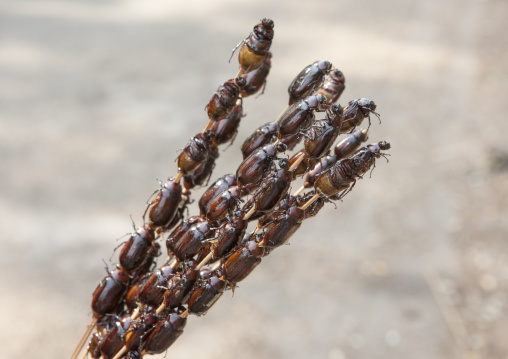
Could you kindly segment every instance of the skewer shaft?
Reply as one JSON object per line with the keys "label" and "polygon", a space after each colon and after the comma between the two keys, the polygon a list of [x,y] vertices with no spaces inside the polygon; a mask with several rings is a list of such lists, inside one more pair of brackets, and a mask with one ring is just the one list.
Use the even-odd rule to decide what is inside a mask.
{"label": "skewer shaft", "polygon": [[72,355],[71,359],[76,359],[79,353],[85,344],[94,327],[97,322],[97,318],[93,318],[90,324],[86,330],[78,345]]}
{"label": "skewer shaft", "polygon": [[307,209],[313,203],[317,200],[320,196],[317,192],[313,197],[306,202],[301,208],[303,210]]}

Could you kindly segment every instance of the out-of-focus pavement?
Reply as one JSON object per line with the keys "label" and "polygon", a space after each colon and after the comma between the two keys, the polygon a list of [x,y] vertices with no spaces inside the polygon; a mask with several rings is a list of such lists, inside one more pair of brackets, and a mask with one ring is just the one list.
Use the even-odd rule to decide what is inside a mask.
{"label": "out-of-focus pavement", "polygon": [[90,295],[105,273],[102,259],[109,263],[117,238],[131,230],[130,213],[139,225],[147,198],[158,185],[156,181],[176,174],[175,153],[208,122],[203,108],[219,84],[237,74],[236,56],[229,65],[230,51],[263,16],[274,19],[273,65],[264,96],[244,100],[246,112],[235,144],[222,153],[212,179],[235,169],[240,160],[239,145],[259,125],[274,120],[287,103],[287,85],[304,66],[318,59],[328,59],[344,72],[348,84],[340,102],[366,96],[376,102],[383,122],[373,119],[369,142],[391,141],[390,162],[379,160],[371,178],[362,179],[341,204],[327,206],[317,217],[305,223],[290,243],[274,252],[241,284],[232,301],[229,291],[204,318],[190,318],[184,334],[168,353],[168,358],[507,358],[508,234],[508,120],[508,2],[502,0],[480,1],[257,1],[253,2],[213,1],[164,2],[160,1],[33,1],[5,0],[0,3],[0,235],[1,307],[0,347],[4,358],[69,358],[90,319]]}

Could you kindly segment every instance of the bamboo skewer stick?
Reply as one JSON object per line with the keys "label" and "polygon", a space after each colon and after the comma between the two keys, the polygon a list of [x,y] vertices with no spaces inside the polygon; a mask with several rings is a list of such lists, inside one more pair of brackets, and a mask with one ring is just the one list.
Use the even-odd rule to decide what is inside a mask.
{"label": "bamboo skewer stick", "polygon": [[71,357],[71,359],[76,359],[79,353],[83,347],[86,343],[88,338],[97,322],[97,318],[94,317],[89,325],[75,350]]}

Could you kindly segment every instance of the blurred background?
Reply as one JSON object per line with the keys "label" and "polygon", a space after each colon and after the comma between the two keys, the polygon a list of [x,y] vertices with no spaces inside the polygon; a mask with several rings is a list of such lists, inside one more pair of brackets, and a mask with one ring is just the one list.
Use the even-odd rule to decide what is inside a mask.
{"label": "blurred background", "polygon": [[190,317],[184,335],[169,349],[168,358],[508,358],[507,330],[508,274],[508,123],[505,119],[508,108],[508,2],[501,0],[361,1],[181,1],[36,1],[4,0],[0,2],[0,196],[1,346],[4,358],[69,358],[91,318],[91,294],[105,274],[103,259],[112,268],[118,256],[111,257],[118,238],[132,230],[130,215],[139,226],[150,194],[158,187],[158,181],[176,174],[175,159],[179,149],[208,122],[204,107],[219,85],[237,73],[236,56],[228,63],[231,50],[265,16],[275,20],[272,67],[264,95],[244,100],[245,117],[234,145],[226,150],[224,145],[212,178],[234,171],[242,158],[238,150],[244,138],[264,122],[273,121],[287,104],[287,86],[302,68],[319,59],[327,59],[344,72],[347,82],[341,103],[364,96],[376,102],[383,124],[373,117],[369,142],[390,141],[390,162],[379,160],[371,178],[365,177],[335,210],[332,204],[304,224],[290,242],[265,259],[234,294],[228,291],[204,318]]}

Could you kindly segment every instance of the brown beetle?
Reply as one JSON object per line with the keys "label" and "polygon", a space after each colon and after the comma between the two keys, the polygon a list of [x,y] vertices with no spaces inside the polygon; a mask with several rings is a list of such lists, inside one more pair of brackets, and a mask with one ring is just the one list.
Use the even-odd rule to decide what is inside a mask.
{"label": "brown beetle", "polygon": [[192,172],[205,162],[207,158],[209,153],[209,149],[212,144],[212,140],[214,137],[214,133],[208,130],[203,133],[200,133],[195,136],[190,141],[184,148],[180,154],[177,159],[177,164],[179,172],[183,175],[188,174]]}
{"label": "brown beetle", "polygon": [[273,161],[276,157],[277,153],[285,150],[287,148],[282,143],[277,145],[268,145],[258,149],[249,155],[239,166],[236,172],[236,176],[238,185],[241,189],[245,188],[248,184],[254,184],[259,182],[273,166]]}
{"label": "brown beetle", "polygon": [[357,179],[367,172],[371,167],[375,165],[375,159],[385,155],[380,151],[390,149],[390,144],[384,141],[382,141],[377,144],[368,145],[356,152],[353,157],[339,161],[331,168],[326,171],[319,176],[314,184],[314,187],[317,193],[324,197],[336,197],[333,199],[339,199],[351,191],[355,184]]}
{"label": "brown beetle", "polygon": [[212,144],[209,148],[207,159],[192,172],[184,176],[184,186],[187,191],[197,186],[202,186],[205,181],[209,179],[215,166],[215,162],[219,156],[219,151],[217,147]]}
{"label": "brown beetle", "polygon": [[267,56],[273,39],[274,33],[273,31],[274,23],[271,19],[263,18],[259,24],[255,25],[248,37],[240,42],[234,50],[231,56],[232,57],[235,50],[241,45],[243,46],[240,48],[238,60],[240,65],[240,73],[244,74],[254,70],[261,66]]}
{"label": "brown beetle", "polygon": [[259,246],[259,244],[254,241],[249,241],[237,250],[227,259],[223,265],[223,276],[234,288],[234,284],[240,282],[248,276],[261,261],[264,254],[264,248]]}
{"label": "brown beetle", "polygon": [[229,114],[224,118],[218,121],[215,121],[210,130],[215,133],[214,139],[214,143],[217,145],[224,144],[228,142],[232,144],[236,136],[238,129],[243,113],[243,108],[242,103],[234,107],[230,114]]}
{"label": "brown beetle", "polygon": [[360,147],[361,143],[366,141],[368,138],[366,129],[359,129],[342,140],[334,147],[334,155],[323,157],[313,168],[307,175],[304,184],[305,189],[313,186],[317,178],[322,173],[333,166],[337,161],[348,157],[356,151]]}
{"label": "brown beetle", "polygon": [[146,338],[146,342],[144,348],[144,353],[152,355],[155,354],[159,354],[165,352],[178,338],[183,332],[187,321],[186,317],[182,318],[180,314],[183,312],[184,308],[180,308],[175,311],[171,311],[165,320],[159,321],[155,326],[150,335]]}
{"label": "brown beetle", "polygon": [[370,113],[374,114],[380,121],[380,115],[375,112],[376,106],[375,102],[365,98],[359,98],[361,99],[350,101],[344,110],[343,116],[344,118],[343,124],[341,129],[341,133],[345,133],[353,131],[356,127],[360,125],[365,118],[369,118],[369,128],[370,126]]}
{"label": "brown beetle", "polygon": [[291,105],[282,115],[278,122],[279,128],[279,139],[282,139],[290,135],[294,135],[306,130],[314,119],[314,111],[321,111],[321,105],[326,102],[326,97],[319,94],[315,96],[309,96]]}
{"label": "brown beetle", "polygon": [[275,213],[275,211],[271,221],[262,228],[262,241],[260,245],[271,248],[275,248],[280,246],[287,242],[300,226],[305,217],[303,210],[294,205],[282,213]]}
{"label": "brown beetle", "polygon": [[101,357],[105,359],[112,359],[115,355],[124,345],[124,336],[128,329],[132,321],[129,315],[124,315],[109,332],[102,341],[100,347]]}
{"label": "brown beetle", "polygon": [[254,94],[262,88],[263,89],[260,95],[264,93],[264,89],[266,85],[266,79],[269,73],[271,67],[271,63],[272,53],[268,52],[263,62],[259,67],[244,74],[243,76],[246,80],[246,85],[241,91],[242,97],[246,97]]}
{"label": "brown beetle", "polygon": [[121,268],[126,271],[129,272],[133,271],[140,267],[147,258],[151,246],[155,238],[154,231],[149,226],[144,226],[131,235],[128,241],[123,245],[119,256],[119,260]]}
{"label": "brown beetle", "polygon": [[205,212],[207,204],[215,197],[219,195],[226,190],[232,186],[235,186],[237,183],[236,176],[233,174],[228,174],[221,177],[207,189],[200,199],[198,203],[202,216]]}
{"label": "brown beetle", "polygon": [[273,142],[277,137],[279,132],[279,128],[277,123],[273,122],[269,122],[261,126],[250,136],[246,139],[242,145],[241,149],[244,159],[250,155],[251,153],[260,148]]}
{"label": "brown beetle", "polygon": [[93,293],[92,308],[95,318],[99,318],[106,314],[119,312],[119,305],[123,299],[130,281],[129,275],[119,269],[116,269],[105,277],[97,287]]}
{"label": "brown beetle", "polygon": [[180,184],[174,181],[171,177],[158,192],[156,198],[150,202],[142,218],[144,218],[147,212],[149,217],[148,226],[153,229],[167,225],[172,220],[176,213],[182,197],[182,188]]}
{"label": "brown beetle", "polygon": [[202,315],[206,313],[216,302],[222,295],[226,287],[226,282],[220,278],[219,274],[215,274],[198,286],[194,288],[188,303],[188,308],[189,312],[198,315]]}
{"label": "brown beetle", "polygon": [[291,83],[288,89],[289,96],[289,106],[301,100],[313,92],[314,89],[320,87],[323,83],[325,75],[329,73],[332,67],[331,63],[325,60],[321,60],[313,63],[304,68],[295,78]]}
{"label": "brown beetle", "polygon": [[284,159],[279,161],[280,169],[276,172],[263,180],[260,186],[251,199],[246,204],[242,210],[246,211],[255,205],[255,212],[249,218],[250,221],[258,218],[271,211],[288,192],[291,182],[292,177],[290,172],[288,171],[289,167],[289,161]]}
{"label": "brown beetle", "polygon": [[231,113],[237,104],[237,100],[241,99],[240,94],[241,90],[246,84],[246,80],[242,77],[239,76],[234,79],[230,79],[221,85],[211,99],[206,107],[210,122],[211,121],[218,121],[223,119]]}
{"label": "brown beetle", "polygon": [[205,208],[204,215],[210,223],[214,223],[223,219],[229,214],[231,214],[237,209],[240,198],[244,193],[238,186],[233,186],[228,189],[208,202]]}
{"label": "brown beetle", "polygon": [[329,104],[337,102],[337,101],[343,92],[345,88],[345,78],[342,72],[337,69],[332,70],[325,78],[322,86],[316,89],[315,94],[320,94],[324,95],[327,99],[327,103]]}
{"label": "brown beetle", "polygon": [[162,303],[164,297],[165,289],[169,280],[174,274],[174,269],[169,265],[164,265],[159,269],[148,277],[141,287],[138,295],[138,299],[142,304],[157,307]]}

